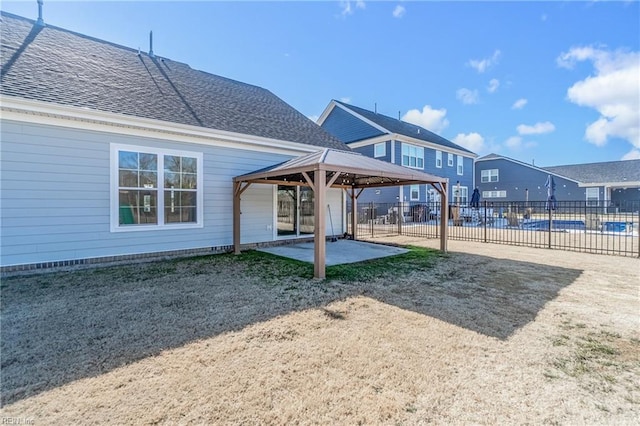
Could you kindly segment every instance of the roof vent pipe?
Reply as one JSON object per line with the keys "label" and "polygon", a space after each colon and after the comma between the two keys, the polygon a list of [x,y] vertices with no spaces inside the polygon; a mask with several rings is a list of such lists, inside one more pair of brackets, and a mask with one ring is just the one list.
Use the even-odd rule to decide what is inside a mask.
{"label": "roof vent pipe", "polygon": [[151,31],[150,30],[149,41],[150,46],[149,51],[149,56],[153,58],[155,56],[153,52],[153,32]]}
{"label": "roof vent pipe", "polygon": [[45,25],[42,17],[42,14],[43,0],[37,0],[38,8],[38,18],[36,22],[36,25],[40,26],[44,26]]}

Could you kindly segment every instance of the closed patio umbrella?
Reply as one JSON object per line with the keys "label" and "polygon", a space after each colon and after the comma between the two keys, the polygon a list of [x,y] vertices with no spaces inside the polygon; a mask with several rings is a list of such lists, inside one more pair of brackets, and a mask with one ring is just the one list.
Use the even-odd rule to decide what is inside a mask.
{"label": "closed patio umbrella", "polygon": [[549,174],[545,186],[547,189],[547,195],[546,210],[556,210],[557,204],[555,195],[555,191],[556,185],[553,176]]}
{"label": "closed patio umbrella", "polygon": [[480,197],[480,193],[478,188],[475,188],[472,195],[471,199],[471,203],[470,203],[472,208],[477,208],[479,207]]}

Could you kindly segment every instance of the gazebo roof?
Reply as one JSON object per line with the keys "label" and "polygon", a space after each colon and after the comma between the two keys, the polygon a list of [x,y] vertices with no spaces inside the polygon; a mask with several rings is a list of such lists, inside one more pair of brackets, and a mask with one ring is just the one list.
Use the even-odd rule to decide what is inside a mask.
{"label": "gazebo roof", "polygon": [[332,183],[331,187],[354,188],[361,188],[432,183],[448,183],[448,179],[376,159],[358,153],[327,148],[323,150],[315,152],[272,166],[247,174],[235,177],[234,182],[268,183],[274,184],[307,185],[308,180],[313,181],[313,174],[307,174],[310,172],[323,169],[333,174],[340,173],[339,177]]}

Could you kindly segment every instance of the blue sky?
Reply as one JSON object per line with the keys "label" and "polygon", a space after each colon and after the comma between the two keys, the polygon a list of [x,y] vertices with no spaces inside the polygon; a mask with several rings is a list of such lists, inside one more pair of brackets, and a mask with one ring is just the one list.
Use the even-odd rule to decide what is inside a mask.
{"label": "blue sky", "polygon": [[[614,2],[482,2],[380,1],[186,2],[150,1],[67,2],[44,0],[44,19],[47,23],[134,48],[148,49],[148,32],[154,30],[154,54],[190,64],[194,68],[267,88],[304,114],[316,119],[333,98],[378,112],[419,124],[482,155],[494,152],[541,166],[640,158],[640,4],[636,1]],[[36,0],[2,1],[2,10],[35,19],[37,15]]]}

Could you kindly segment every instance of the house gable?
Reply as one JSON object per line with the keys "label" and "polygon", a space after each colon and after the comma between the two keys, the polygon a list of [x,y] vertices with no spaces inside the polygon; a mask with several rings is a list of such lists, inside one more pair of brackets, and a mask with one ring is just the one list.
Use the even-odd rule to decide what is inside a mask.
{"label": "house gable", "polygon": [[339,106],[332,102],[332,106],[328,113],[322,118],[321,127],[342,141],[348,144],[354,142],[373,138],[385,134],[386,132],[355,115],[351,112],[344,108]]}
{"label": "house gable", "polygon": [[[475,182],[481,194],[481,199],[490,202],[521,201],[542,202],[547,199],[547,188],[544,186],[547,178],[550,173],[540,168],[508,158],[493,155],[475,161]],[[579,183],[553,173],[557,187],[556,192],[556,198],[561,201],[572,201],[584,199],[586,191],[578,187]],[[483,172],[485,172],[485,182],[483,182]]]}
{"label": "house gable", "polygon": [[[436,147],[433,149],[440,149],[448,151],[454,151],[467,156],[476,157],[476,154],[469,150],[452,142],[447,139],[424,128],[401,120],[351,105],[339,101],[333,100],[332,102],[350,112],[360,119],[380,128],[386,133],[392,135],[396,139],[402,139],[410,143],[424,144]],[[324,125],[321,120],[321,125]]]}

